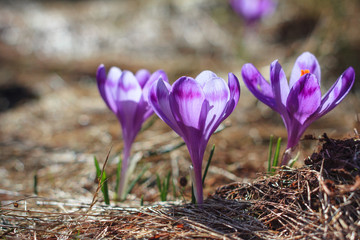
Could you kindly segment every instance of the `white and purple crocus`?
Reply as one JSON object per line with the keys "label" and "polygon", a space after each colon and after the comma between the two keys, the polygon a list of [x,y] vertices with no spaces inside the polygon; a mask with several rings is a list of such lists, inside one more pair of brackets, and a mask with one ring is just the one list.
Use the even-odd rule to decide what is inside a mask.
{"label": "white and purple crocus", "polygon": [[202,170],[202,163],[205,150],[210,137],[223,120],[227,118],[232,113],[238,102],[240,95],[240,86],[238,80],[235,75],[229,72],[228,79],[228,84],[221,78],[210,71],[202,71],[195,79],[184,76],[180,78],[171,86],[166,82],[161,79],[154,83],[150,89],[149,102],[152,106],[156,114],[178,134],[182,137],[186,144],[192,161],[194,173],[194,192],[197,203],[202,205],[203,201]]}
{"label": "white and purple crocus", "polygon": [[117,116],[122,128],[122,135],[124,144],[123,153],[122,168],[118,192],[118,196],[122,199],[124,195],[128,177],[127,172],[129,164],[131,148],[136,136],[140,130],[143,123],[154,113],[147,100],[148,93],[151,85],[160,78],[165,81],[168,81],[166,73],[160,69],[152,74],[147,70],[143,69],[139,70],[135,75],[131,72],[125,70],[123,71],[116,67],[111,67],[107,75],[104,64],[98,67],[96,78],[99,91],[108,108]]}
{"label": "white and purple crocus", "polygon": [[258,21],[264,17],[273,13],[275,9],[277,4],[277,0],[230,0],[230,4],[235,12],[239,15],[242,16],[247,24],[250,25]]}
{"label": "white and purple crocus", "polygon": [[[287,148],[286,152],[291,152],[291,150],[297,146],[302,135],[310,124],[330,111],[341,102],[348,93],[353,85],[355,80],[355,74],[354,69],[350,67],[339,77],[335,83],[324,96],[321,95],[320,84],[321,75],[320,66],[315,56],[308,52],[305,52],[297,58],[290,77],[290,82],[288,83],[286,76],[280,64],[275,60],[270,67],[270,85],[252,64],[248,63],[242,67],[242,76],[246,86],[258,99],[280,114],[287,130],[288,135]],[[290,159],[288,157],[284,157],[281,164],[286,165]]]}

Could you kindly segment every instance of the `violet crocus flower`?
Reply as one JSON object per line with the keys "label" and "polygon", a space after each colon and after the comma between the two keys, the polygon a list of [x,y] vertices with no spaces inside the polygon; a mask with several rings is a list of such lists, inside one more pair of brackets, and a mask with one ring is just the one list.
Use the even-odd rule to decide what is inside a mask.
{"label": "violet crocus flower", "polygon": [[[302,135],[310,124],[330,111],[341,102],[348,93],[353,85],[355,80],[355,73],[352,66],[345,70],[335,83],[324,96],[321,96],[320,85],[321,73],[319,64],[315,56],[308,52],[305,52],[298,57],[292,70],[289,84],[281,66],[276,59],[270,66],[270,85],[252,64],[248,63],[242,67],[242,76],[246,86],[258,99],[280,114],[287,130],[288,136],[287,149],[284,153],[291,152],[297,145]],[[284,156],[281,165],[286,165],[290,159]]]}
{"label": "violet crocus flower", "polygon": [[273,0],[230,0],[230,4],[234,10],[237,14],[243,17],[247,24],[252,24],[258,21],[264,17],[273,13],[276,7],[277,3],[277,1]]}
{"label": "violet crocus flower", "polygon": [[132,143],[134,142],[136,136],[140,130],[143,123],[153,114],[153,110],[148,103],[147,98],[150,87],[152,83],[159,79],[166,81],[168,81],[166,73],[160,69],[152,74],[147,70],[143,69],[139,70],[135,75],[131,72],[125,70],[123,71],[116,67],[111,67],[107,75],[104,65],[100,65],[98,68],[96,77],[99,91],[108,108],[117,116],[122,128],[122,135],[124,144],[121,176],[119,185],[118,194],[119,198],[123,198],[125,192],[125,188],[127,184],[127,172],[128,168]]}
{"label": "violet crocus flower", "polygon": [[202,204],[203,200],[202,173],[202,163],[205,150],[210,137],[224,119],[225,119],[232,113],[238,102],[240,95],[240,86],[238,80],[234,74],[228,73],[228,85],[223,79],[219,77],[211,71],[202,71],[195,79],[184,76],[180,78],[171,86],[162,80],[159,80],[151,86],[149,98],[149,102],[152,106],[156,114],[178,134],[182,137],[186,144],[192,161],[194,173],[194,192],[197,203]]}

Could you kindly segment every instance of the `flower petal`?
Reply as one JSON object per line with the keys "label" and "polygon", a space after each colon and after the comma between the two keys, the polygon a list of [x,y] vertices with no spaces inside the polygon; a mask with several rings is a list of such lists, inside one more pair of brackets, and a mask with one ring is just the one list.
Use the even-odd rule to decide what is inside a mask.
{"label": "flower petal", "polygon": [[353,68],[349,67],[337,80],[335,83],[323,97],[321,101],[321,107],[319,111],[319,117],[323,116],[324,115],[330,111],[341,102],[348,93],[352,87],[354,83],[355,79],[355,72]]}
{"label": "flower petal", "polygon": [[321,71],[320,66],[315,56],[309,52],[305,52],[299,56],[296,61],[293,67],[291,74],[289,86],[292,87],[295,83],[301,77],[302,73],[301,71],[307,70],[311,73],[315,75],[318,81],[319,86],[320,85],[321,75]]}
{"label": "flower petal", "polygon": [[145,85],[143,88],[143,96],[144,100],[147,104],[146,103],[147,107],[146,110],[143,116],[144,121],[150,117],[153,113],[154,112],[152,108],[149,104],[149,98],[148,100],[150,88],[154,83],[155,82],[160,79],[165,80],[163,81],[168,82],[168,79],[166,73],[162,70],[157,70],[150,76]]}
{"label": "flower petal", "polygon": [[207,70],[202,71],[195,79],[200,85],[203,89],[207,81],[215,77],[217,77],[217,75],[211,71]]}
{"label": "flower petal", "polygon": [[227,106],[225,110],[225,114],[222,119],[221,121],[222,121],[228,117],[234,110],[237,105],[238,101],[239,101],[241,89],[240,91],[240,85],[238,80],[236,76],[232,73],[228,73],[228,85],[230,92],[230,98],[227,104]]}
{"label": "flower petal", "polygon": [[203,89],[207,103],[209,104],[208,112],[206,114],[205,129],[205,139],[209,139],[211,135],[216,129],[222,121],[225,111],[225,110],[230,98],[230,91],[228,86],[225,81],[221,78],[217,77],[213,77],[206,82]]}
{"label": "flower petal", "polygon": [[140,69],[140,70],[136,72],[135,76],[137,80],[141,87],[142,89],[148,80],[151,74],[148,70],[144,69]]}
{"label": "flower petal", "polygon": [[118,87],[116,95],[117,100],[120,101],[130,101],[139,102],[142,95],[142,91],[141,87],[133,73],[125,70],[121,75],[120,80],[118,83]]}
{"label": "flower petal", "polygon": [[96,77],[97,79],[97,83],[100,94],[107,105],[109,109],[115,113],[117,112],[117,106],[115,101],[116,93],[116,87],[122,73],[120,69],[116,67],[111,67],[107,76],[105,66],[101,64],[98,68]]}
{"label": "flower petal", "polygon": [[258,20],[267,15],[271,14],[274,10],[276,6],[276,1],[272,0],[231,0],[230,3],[235,12],[243,16],[245,20],[249,23],[251,23]]}
{"label": "flower petal", "polygon": [[260,73],[252,64],[248,63],[242,67],[242,69],[241,73],[245,84],[249,90],[254,96],[274,110],[277,111],[276,103],[274,97],[271,86],[270,86],[269,82],[266,81]]}
{"label": "flower petal", "polygon": [[176,120],[181,123],[188,127],[192,127],[196,129],[200,129],[202,122],[205,122],[205,119],[200,119],[202,108],[205,101],[205,95],[199,83],[192,78],[188,77],[181,77],[173,84],[172,91],[170,95],[170,105],[173,111]]}
{"label": "flower petal", "polygon": [[316,76],[312,74],[305,74],[297,81],[291,89],[287,101],[286,105],[290,116],[292,116],[293,121],[296,121],[303,125],[305,121],[311,117],[311,115],[317,111],[320,105],[321,101],[321,91]]}
{"label": "flower petal", "polygon": [[270,66],[270,75],[271,85],[274,96],[275,102],[276,102],[277,110],[281,115],[286,114],[286,104],[289,93],[289,86],[287,81],[286,76],[281,66],[276,59]]}
{"label": "flower petal", "polygon": [[143,95],[145,100],[148,101],[149,93],[150,89],[154,83],[155,82],[156,82],[160,79],[165,80],[163,81],[168,82],[168,78],[166,74],[163,70],[158,70],[151,74],[151,75],[147,81],[144,87],[143,88]]}
{"label": "flower petal", "polygon": [[138,82],[133,73],[127,71],[123,71],[118,84],[116,95],[116,103],[118,108],[116,113],[120,121],[123,128],[130,128],[134,125],[134,121],[136,121],[135,116],[139,102],[141,101],[142,95],[142,91],[140,86]]}
{"label": "flower petal", "polygon": [[169,97],[171,86],[166,82],[161,79],[157,80],[159,81],[153,83],[150,89],[148,100],[149,98],[149,103],[152,107],[155,113],[167,124],[179,135],[182,136],[183,134],[176,121],[174,117],[170,106]]}

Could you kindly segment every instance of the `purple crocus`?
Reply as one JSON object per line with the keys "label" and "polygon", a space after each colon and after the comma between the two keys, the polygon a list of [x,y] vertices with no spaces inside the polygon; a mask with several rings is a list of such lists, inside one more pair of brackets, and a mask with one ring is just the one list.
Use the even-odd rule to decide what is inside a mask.
{"label": "purple crocus", "polygon": [[97,72],[97,82],[99,91],[108,108],[117,116],[122,128],[122,134],[124,143],[121,175],[118,192],[118,197],[123,198],[128,177],[127,172],[129,164],[130,153],[132,144],[142,125],[154,112],[148,103],[147,98],[150,87],[152,83],[159,79],[166,81],[168,81],[166,73],[160,69],[152,74],[147,70],[143,69],[139,70],[135,75],[131,72],[125,70],[123,71],[116,67],[111,67],[107,75],[104,65],[99,65]]}
{"label": "purple crocus", "polygon": [[230,4],[236,13],[243,17],[247,24],[251,24],[270,14],[275,10],[277,3],[277,1],[273,0],[230,0]]}
{"label": "purple crocus", "polygon": [[238,80],[234,74],[228,73],[228,85],[223,79],[219,77],[211,71],[202,71],[195,79],[184,76],[180,78],[171,86],[162,80],[159,80],[151,86],[149,98],[149,102],[152,106],[156,114],[178,134],[182,137],[186,144],[192,161],[194,173],[194,191],[196,200],[199,204],[203,203],[202,170],[202,163],[205,150],[210,137],[223,120],[227,118],[232,113],[238,102],[240,95],[240,86]]}
{"label": "purple crocus", "polygon": [[[341,102],[348,93],[353,85],[355,80],[355,74],[354,69],[350,67],[339,77],[335,83],[324,96],[321,96],[320,85],[321,73],[319,64],[315,56],[308,52],[305,52],[297,58],[291,74],[289,84],[281,66],[276,59],[270,66],[270,85],[252,64],[247,63],[242,68],[242,76],[247,87],[258,99],[280,114],[287,130],[288,137],[286,154],[297,146],[302,135],[310,124],[330,111]],[[290,159],[284,156],[281,165],[286,165]]]}

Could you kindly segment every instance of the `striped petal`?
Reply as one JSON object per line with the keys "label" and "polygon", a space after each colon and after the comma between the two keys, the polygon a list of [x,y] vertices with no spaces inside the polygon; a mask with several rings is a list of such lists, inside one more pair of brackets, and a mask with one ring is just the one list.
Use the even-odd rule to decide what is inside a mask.
{"label": "striped petal", "polygon": [[148,80],[151,74],[148,70],[144,69],[140,69],[140,70],[136,72],[135,76],[138,82],[142,89],[144,86]]}
{"label": "striped petal", "polygon": [[96,76],[97,80],[97,83],[100,94],[107,105],[109,109],[115,112],[117,111],[117,107],[115,99],[116,99],[116,90],[118,82],[122,73],[122,72],[119,68],[115,67],[110,68],[108,75],[106,73],[106,69],[104,65],[100,65],[98,68]]}
{"label": "striped petal", "polygon": [[228,73],[228,85],[230,92],[230,98],[228,102],[225,110],[225,114],[222,119],[221,121],[227,118],[234,110],[237,105],[238,101],[239,101],[241,89],[240,91],[240,85],[238,80],[236,76],[232,73]]}
{"label": "striped petal", "polygon": [[337,80],[335,83],[323,97],[321,101],[321,107],[319,111],[319,117],[324,115],[330,111],[340,103],[349,92],[353,85],[355,80],[355,72],[353,68],[349,67]]}
{"label": "striped petal", "polygon": [[123,71],[118,84],[116,95],[116,100],[117,110],[116,114],[120,121],[123,128],[129,128],[134,125],[134,120],[138,105],[142,98],[142,91],[140,86],[135,76],[131,72],[127,71]]}
{"label": "striped petal", "polygon": [[178,125],[173,115],[170,105],[169,97],[171,86],[166,82],[161,79],[160,78],[157,82],[153,83],[150,89],[149,94],[149,103],[152,107],[155,113],[167,124],[178,134],[181,136],[183,135],[181,130]]}
{"label": "striped petal", "polygon": [[275,102],[276,102],[277,110],[281,115],[286,114],[286,104],[290,89],[287,80],[286,76],[281,66],[276,59],[270,66],[270,75],[271,85],[274,96]]}
{"label": "striped petal", "polygon": [[211,71],[207,70],[203,71],[194,79],[200,84],[201,88],[203,88],[207,82],[209,80],[213,78],[217,77],[217,75]]}
{"label": "striped petal", "polygon": [[290,116],[292,116],[293,121],[297,121],[301,124],[304,124],[306,120],[310,118],[318,109],[320,105],[321,101],[321,91],[316,76],[312,74],[306,74],[299,79],[294,85],[291,89],[286,103],[288,112]]}
{"label": "striped petal", "polygon": [[221,78],[217,77],[212,77],[214,78],[209,79],[204,86],[203,90],[205,95],[206,101],[209,105],[209,110],[206,114],[205,128],[206,130],[205,135],[205,139],[209,139],[212,133],[214,132],[221,122],[223,118],[225,110],[230,98],[230,91],[228,86],[225,81]]}
{"label": "striped petal", "polygon": [[275,99],[270,85],[253,65],[249,63],[246,63],[242,68],[242,69],[241,73],[245,84],[251,93],[262,102],[267,105],[274,110],[277,111],[277,109]]}
{"label": "striped petal", "polygon": [[318,81],[319,86],[320,85],[321,75],[321,71],[320,66],[315,56],[309,52],[305,52],[299,56],[296,61],[293,67],[291,74],[289,86],[290,85],[291,88],[299,78],[303,75],[304,71],[308,70],[309,72],[310,73],[315,75]]}
{"label": "striped petal", "polygon": [[170,106],[172,107],[176,120],[181,123],[188,127],[192,127],[199,130],[201,124],[200,119],[201,112],[202,106],[205,101],[205,95],[199,83],[192,78],[188,77],[182,77],[173,84],[172,91],[170,95]]}

